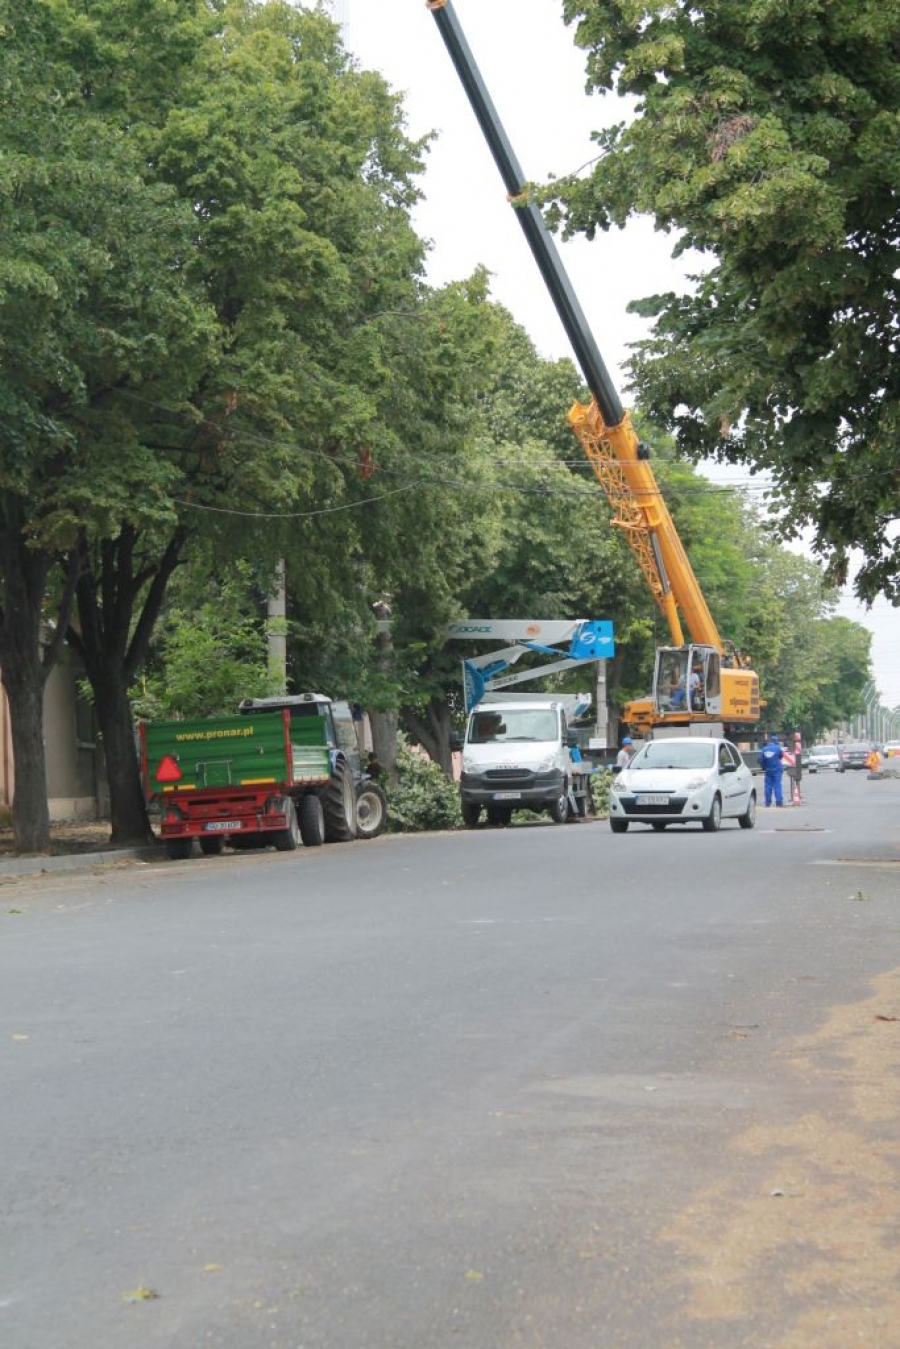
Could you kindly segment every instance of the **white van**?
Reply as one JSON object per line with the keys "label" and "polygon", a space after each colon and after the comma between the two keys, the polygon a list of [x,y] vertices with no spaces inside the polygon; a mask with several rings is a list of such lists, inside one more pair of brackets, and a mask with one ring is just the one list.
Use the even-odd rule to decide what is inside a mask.
{"label": "white van", "polygon": [[489,824],[507,825],[515,809],[547,810],[555,822],[562,823],[568,818],[573,765],[572,752],[578,740],[567,724],[567,709],[583,702],[582,695],[530,696],[489,694],[470,712],[464,741],[460,788],[463,819],[467,828],[476,828],[484,809]]}

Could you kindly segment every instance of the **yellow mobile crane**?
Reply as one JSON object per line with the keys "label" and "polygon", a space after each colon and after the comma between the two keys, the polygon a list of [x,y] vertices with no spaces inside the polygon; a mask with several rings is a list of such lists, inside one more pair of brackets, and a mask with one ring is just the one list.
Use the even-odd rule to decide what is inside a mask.
{"label": "yellow mobile crane", "polygon": [[731,644],[721,639],[649,464],[649,450],[641,443],[615,389],[550,234],[536,205],[528,199],[525,179],[471,53],[450,0],[424,0],[434,17],[504,183],[593,397],[589,405],[574,404],[568,417],[614,513],[613,524],[622,529],[657,603],[668,624],[672,645],[657,649],[651,694],[627,705],[624,719],[634,731],[645,736],[661,731],[713,734],[721,727],[728,733],[751,727],[760,719],[759,679]]}

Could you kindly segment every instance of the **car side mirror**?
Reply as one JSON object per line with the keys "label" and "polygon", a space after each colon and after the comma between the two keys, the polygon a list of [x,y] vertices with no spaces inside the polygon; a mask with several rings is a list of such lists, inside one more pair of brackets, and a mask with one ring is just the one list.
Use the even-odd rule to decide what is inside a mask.
{"label": "car side mirror", "polygon": [[726,764],[720,766],[720,772],[724,774],[725,773],[734,773],[736,770],[736,766],[733,764]]}
{"label": "car side mirror", "polygon": [[449,745],[451,752],[458,752],[462,750],[462,739],[458,732],[452,731],[449,737]]}
{"label": "car side mirror", "polygon": [[617,775],[621,773],[622,769],[621,765],[615,764],[611,766],[611,771],[613,775]]}

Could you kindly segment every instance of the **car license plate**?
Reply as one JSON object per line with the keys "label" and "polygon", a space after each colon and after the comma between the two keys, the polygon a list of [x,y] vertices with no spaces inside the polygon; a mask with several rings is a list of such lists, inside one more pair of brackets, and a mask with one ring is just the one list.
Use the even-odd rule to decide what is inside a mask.
{"label": "car license plate", "polygon": [[209,821],[204,824],[204,830],[209,831],[238,830],[242,827],[240,821]]}
{"label": "car license plate", "polygon": [[662,805],[668,804],[669,799],[666,795],[660,794],[648,794],[644,795],[640,795],[636,797],[636,804],[639,806]]}
{"label": "car license plate", "polygon": [[521,792],[513,791],[502,791],[493,793],[493,800],[498,801],[521,800]]}

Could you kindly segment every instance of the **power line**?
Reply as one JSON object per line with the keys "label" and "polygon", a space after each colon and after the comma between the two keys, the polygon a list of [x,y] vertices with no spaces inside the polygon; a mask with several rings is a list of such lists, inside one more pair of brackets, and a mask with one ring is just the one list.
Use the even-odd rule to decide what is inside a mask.
{"label": "power line", "polygon": [[[297,519],[352,509],[409,490],[414,486],[443,486],[459,490],[515,491],[528,495],[554,496],[595,500],[599,497],[605,500],[605,494],[599,485],[590,489],[555,487],[533,487],[527,484],[504,481],[491,482],[440,477],[420,477],[414,484],[340,506],[305,512],[258,512],[258,518]],[[303,458],[320,460],[353,473],[359,469],[358,458],[315,449],[243,427],[238,434],[249,443],[290,452]],[[776,485],[751,481],[721,484],[705,479],[694,484],[682,484],[668,490],[670,494],[681,498],[713,494],[770,496],[781,490]],[[119,396],[178,419],[190,416],[185,409],[174,408],[128,390],[115,390]],[[376,465],[378,472],[390,476],[408,473],[409,464],[431,467],[431,461],[401,446],[408,463],[394,467],[380,463]],[[530,461],[535,467],[541,467],[523,451],[515,455],[488,456],[487,461],[494,468],[517,467]],[[592,472],[586,457],[559,459],[551,455],[543,466],[555,466],[584,469],[586,476]],[[189,509],[204,509],[251,518],[255,513],[231,509],[201,506],[197,503],[172,498]],[[222,423],[205,417],[191,418],[191,428],[203,426],[222,434]],[[848,486],[852,481],[875,476],[867,473],[847,477]],[[881,476],[893,476],[896,470],[886,469]],[[656,488],[660,499],[667,499],[661,488]],[[624,466],[638,461],[617,460]],[[674,461],[677,466],[687,461]]]}

